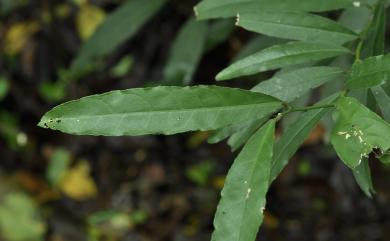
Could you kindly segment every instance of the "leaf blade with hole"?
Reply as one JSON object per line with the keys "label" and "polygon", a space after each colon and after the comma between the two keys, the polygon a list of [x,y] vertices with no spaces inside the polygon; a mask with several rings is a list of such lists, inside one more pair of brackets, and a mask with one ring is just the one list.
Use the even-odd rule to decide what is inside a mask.
{"label": "leaf blade with hole", "polygon": [[281,107],[281,101],[266,95],[238,89],[214,86],[170,87],[139,88],[120,91],[112,91],[104,94],[89,96],[59,105],[44,115],[40,121],[39,126],[61,131],[66,133],[82,135],[105,135],[109,136],[157,134],[172,134],[196,130],[211,130],[253,119],[257,119],[275,111]]}
{"label": "leaf blade with hole", "polygon": [[350,168],[356,168],[369,153],[374,149],[378,149],[385,153],[390,147],[390,124],[385,121],[379,116],[353,98],[349,97],[344,97],[339,99],[336,105],[336,111],[337,119],[336,124],[332,132],[331,142],[341,160]]}

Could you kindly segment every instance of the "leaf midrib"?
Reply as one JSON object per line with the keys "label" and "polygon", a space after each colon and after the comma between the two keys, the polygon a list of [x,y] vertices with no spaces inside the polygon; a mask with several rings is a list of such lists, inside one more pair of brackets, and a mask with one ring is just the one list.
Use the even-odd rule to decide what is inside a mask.
{"label": "leaf midrib", "polygon": [[[143,114],[162,113],[166,113],[185,112],[189,112],[206,110],[210,110],[210,111],[218,109],[219,110],[227,110],[245,108],[249,108],[252,106],[265,105],[263,106],[274,105],[276,110],[276,104],[282,104],[279,102],[275,101],[273,102],[267,102],[251,104],[228,106],[214,107],[204,107],[188,109],[184,108],[185,109],[171,109],[163,110],[141,111],[128,112],[114,113],[103,114],[93,115],[94,114],[87,115],[83,115],[68,117],[51,117],[52,118],[56,118],[64,120],[65,119],[85,119],[95,117],[105,117],[112,116],[131,115]],[[48,118],[50,119],[50,117],[47,117]]]}

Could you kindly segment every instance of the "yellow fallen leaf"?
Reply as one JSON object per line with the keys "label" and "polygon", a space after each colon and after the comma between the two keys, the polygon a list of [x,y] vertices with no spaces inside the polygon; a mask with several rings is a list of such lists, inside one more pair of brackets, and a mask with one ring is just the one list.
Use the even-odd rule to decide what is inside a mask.
{"label": "yellow fallen leaf", "polygon": [[76,21],[77,25],[77,29],[80,36],[82,40],[85,40],[89,38],[94,32],[100,24],[101,24],[105,17],[105,12],[100,8],[96,6],[89,4],[81,4],[78,12]]}
{"label": "yellow fallen leaf", "polygon": [[5,35],[4,48],[5,53],[11,55],[15,54],[21,51],[21,50],[30,39],[33,34],[37,31],[39,30],[39,25],[37,22],[29,21],[30,22],[27,21],[23,22],[19,22],[12,25],[10,27]]}
{"label": "yellow fallen leaf", "polygon": [[74,200],[81,201],[95,197],[97,194],[97,189],[96,185],[94,181],[90,175],[90,167],[88,163],[84,161],[78,164],[74,167],[69,169],[61,181],[59,186],[61,191]]}

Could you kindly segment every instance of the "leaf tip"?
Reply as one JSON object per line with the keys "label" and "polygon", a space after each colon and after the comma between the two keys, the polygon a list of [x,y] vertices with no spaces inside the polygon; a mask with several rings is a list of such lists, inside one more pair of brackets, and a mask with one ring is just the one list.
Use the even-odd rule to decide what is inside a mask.
{"label": "leaf tip", "polygon": [[49,128],[48,124],[48,120],[44,115],[38,123],[37,126],[43,128],[47,128],[45,129]]}
{"label": "leaf tip", "polygon": [[217,74],[215,78],[217,81],[221,81],[229,79],[227,75],[225,70],[220,71],[218,74]]}

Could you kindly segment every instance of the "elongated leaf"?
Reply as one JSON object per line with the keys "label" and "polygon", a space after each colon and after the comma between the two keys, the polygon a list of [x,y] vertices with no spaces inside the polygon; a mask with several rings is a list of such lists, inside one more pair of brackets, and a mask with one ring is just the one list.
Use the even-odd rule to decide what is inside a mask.
{"label": "elongated leaf", "polygon": [[266,48],[268,48],[274,45],[281,44],[285,43],[287,40],[266,36],[260,36],[260,35],[252,38],[238,53],[233,59],[233,62],[244,58],[262,50]]}
{"label": "elongated leaf", "polygon": [[268,80],[262,82],[257,85],[251,89],[251,91],[258,92],[273,96],[282,100],[286,102],[290,102],[296,99],[302,95],[306,92],[323,84],[328,81],[335,79],[342,76],[343,71],[336,67],[309,67],[305,68],[299,69],[280,74]]}
{"label": "elongated leaf", "polygon": [[168,62],[164,70],[164,79],[166,83],[184,85],[189,84],[197,67],[204,50],[205,43],[207,30],[205,22],[198,22],[194,19],[190,18],[181,29],[172,46],[170,50]]}
{"label": "elongated leaf", "polygon": [[281,102],[274,98],[263,94],[237,89],[213,86],[196,86],[194,87],[167,87],[139,88],[120,91],[114,91],[99,95],[89,96],[57,106],[42,117],[39,126],[61,131],[72,134],[85,135],[104,135],[111,136],[157,134],[172,134],[195,130],[211,130],[253,119],[259,119],[281,107]]}
{"label": "elongated leaf", "polygon": [[275,37],[312,42],[340,44],[353,40],[357,38],[357,34],[345,27],[329,19],[323,17],[302,12],[263,11],[258,11],[251,13],[246,13],[240,14],[237,18],[236,25],[240,26],[248,30]]}
{"label": "elongated leaf", "polygon": [[212,236],[212,241],[254,241],[260,225],[263,219],[263,211],[265,207],[266,199],[266,194],[268,190],[269,184],[270,169],[273,147],[275,124],[275,120],[271,120],[266,124],[252,136],[234,162],[228,173],[224,187],[221,193],[221,199],[218,205],[214,221],[214,225],[215,229]]}
{"label": "elongated leaf", "polygon": [[367,158],[364,158],[361,163],[362,164],[358,165],[355,169],[352,169],[354,177],[359,186],[362,190],[368,197],[372,197],[372,193],[376,193],[375,192],[372,181],[370,168],[369,163]]}
{"label": "elongated leaf", "polygon": [[[323,116],[330,111],[330,108],[322,108],[320,109],[316,109],[310,110],[302,114],[302,116],[293,124],[284,130],[279,140],[275,143],[274,152],[275,153],[272,160],[272,164],[270,181],[272,182],[279,174],[287,164],[289,160],[298,149],[303,142]],[[333,103],[338,96],[339,95],[335,94],[325,99],[316,105],[324,105],[328,104]]]}
{"label": "elongated leaf", "polygon": [[380,0],[376,6],[375,5],[373,20],[372,20],[367,34],[367,38],[364,42],[361,57],[365,58],[373,56],[382,55],[384,54],[385,44],[386,17],[386,13],[385,2]]}
{"label": "elongated leaf", "polygon": [[110,15],[106,19],[99,27],[96,31],[82,46],[76,58],[73,62],[71,68],[71,72],[76,73],[84,70],[91,65],[96,64],[96,61],[113,51],[117,47],[136,33],[141,26],[162,7],[167,0],[148,0],[146,4],[144,0],[128,0]]}
{"label": "elongated leaf", "polygon": [[291,42],[286,44],[274,46],[263,50],[255,54],[249,56],[231,65],[219,73],[216,78],[218,80],[225,80],[257,73],[275,69],[290,65],[294,65],[298,64],[311,62],[319,60],[333,57],[344,54],[349,53],[349,50],[343,47],[316,43]]}
{"label": "elongated leaf", "polygon": [[383,152],[387,151],[390,147],[390,124],[383,120],[383,119],[353,98],[349,97],[343,97],[338,100],[336,112],[337,120],[334,130],[332,132],[331,142],[337,153],[343,162],[350,168],[354,168],[361,164],[363,158],[368,156],[369,153],[374,149],[379,149]]}
{"label": "elongated leaf", "polygon": [[[237,15],[237,13],[252,12],[256,10],[286,10],[297,11],[320,12],[334,10],[349,7],[354,5],[353,2],[357,2],[352,0],[325,0],[327,1],[319,0],[204,0],[194,8],[195,13],[198,19],[204,19],[226,17],[232,17]],[[359,6],[364,1],[359,1]]]}
{"label": "elongated leaf", "polygon": [[363,7],[352,7],[345,9],[340,16],[338,20],[339,23],[357,33],[360,33],[367,25],[367,24],[370,20],[372,13],[372,12],[369,8]]}
{"label": "elongated leaf", "polygon": [[384,118],[387,122],[390,122],[390,98],[385,91],[381,86],[376,86],[371,88],[372,92],[381,111]]}
{"label": "elongated leaf", "polygon": [[269,118],[269,116],[267,116],[261,119],[255,120],[254,120],[250,123],[240,130],[234,133],[230,136],[228,140],[228,144],[231,148],[232,151],[235,151],[248,141],[248,140],[254,132],[262,126]]}
{"label": "elongated leaf", "polygon": [[[373,19],[370,26],[367,34],[367,38],[364,43],[362,50],[361,57],[367,57],[372,56],[383,55],[385,51],[385,43],[386,21],[386,9],[384,1],[380,0],[375,6]],[[390,111],[387,106],[389,102],[382,103],[384,101],[389,101],[389,99],[386,100],[387,94],[385,89],[389,89],[388,84],[389,84],[388,79],[386,79],[387,83],[385,85],[372,87],[370,91],[367,90],[369,97],[374,96],[376,100],[371,100],[369,107],[373,110],[377,111],[377,106],[379,106],[382,112],[384,117],[389,121],[390,115]]]}
{"label": "elongated leaf", "polygon": [[352,67],[350,75],[347,81],[347,87],[350,89],[362,89],[367,88],[378,85],[383,84],[388,80],[390,73],[390,54],[386,55],[372,57],[362,61],[356,62]]}

